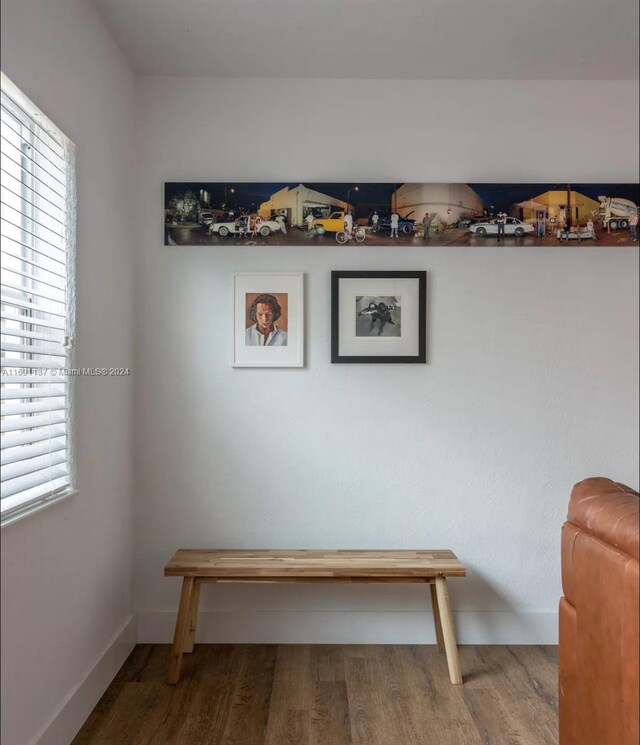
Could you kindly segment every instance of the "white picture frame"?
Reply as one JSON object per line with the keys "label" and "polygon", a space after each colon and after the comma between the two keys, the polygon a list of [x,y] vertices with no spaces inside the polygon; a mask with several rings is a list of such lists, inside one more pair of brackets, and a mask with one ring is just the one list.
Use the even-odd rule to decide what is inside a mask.
{"label": "white picture frame", "polygon": [[241,273],[233,275],[234,321],[233,367],[304,367],[304,279],[302,273]]}

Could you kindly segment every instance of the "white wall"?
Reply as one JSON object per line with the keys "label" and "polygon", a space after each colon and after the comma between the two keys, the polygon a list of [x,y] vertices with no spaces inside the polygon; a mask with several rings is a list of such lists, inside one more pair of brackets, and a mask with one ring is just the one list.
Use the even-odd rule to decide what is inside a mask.
{"label": "white wall", "polygon": [[[66,744],[130,649],[131,591],[132,378],[78,378],[76,391],[77,479],[79,494],[2,530],[2,742],[8,745],[26,745],[43,733],[42,743]],[[78,187],[77,366],[132,366],[132,312],[131,167],[133,151],[134,79],[116,46],[92,6],[83,0],[2,0],[2,68],[76,144]]]}
{"label": "white wall", "polygon": [[[177,547],[236,547],[453,548],[469,568],[469,578],[450,583],[462,641],[554,641],[560,588],[559,539],[571,485],[589,475],[607,475],[638,485],[638,249],[567,246],[560,248],[340,248],[164,247],[161,224],[164,180],[265,181],[637,181],[638,90],[634,82],[389,82],[143,78],[140,82],[139,132],[142,161],[138,176],[138,256],[136,372],[136,601],[140,641],[169,641],[178,597],[178,580],[163,578],[163,565]],[[201,639],[233,641],[417,641],[430,639],[424,589],[414,587],[219,586],[206,588]],[[333,269],[426,269],[429,273],[428,366],[330,365],[329,271]],[[231,369],[231,277],[235,271],[304,271],[306,278],[307,366],[301,370]],[[264,448],[265,433],[273,433],[270,447]]]}

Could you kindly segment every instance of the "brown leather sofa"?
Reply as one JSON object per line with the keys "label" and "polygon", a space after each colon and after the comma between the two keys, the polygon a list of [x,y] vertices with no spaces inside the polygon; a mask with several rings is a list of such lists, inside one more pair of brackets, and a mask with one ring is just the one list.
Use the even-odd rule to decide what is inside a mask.
{"label": "brown leather sofa", "polygon": [[572,491],[567,520],[562,529],[562,581],[564,596],[560,599],[559,694],[560,745],[639,745],[639,562],[639,495],[633,489],[604,478],[591,478],[576,484]]}

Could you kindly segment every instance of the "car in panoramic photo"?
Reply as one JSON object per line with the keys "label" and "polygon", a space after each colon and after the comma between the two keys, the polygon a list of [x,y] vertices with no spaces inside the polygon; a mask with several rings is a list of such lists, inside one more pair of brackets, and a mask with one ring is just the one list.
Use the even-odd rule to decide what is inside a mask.
{"label": "car in panoramic photo", "polygon": [[455,225],[455,227],[463,229],[469,228],[471,225],[485,221],[487,219],[484,217],[461,217]]}
{"label": "car in panoramic photo", "polygon": [[223,222],[209,222],[208,229],[209,234],[217,234],[222,237],[230,235],[245,235],[258,234],[265,237],[281,229],[279,222],[272,220],[266,220],[257,215],[243,215],[236,220]]}
{"label": "car in panoramic photo", "polygon": [[[504,228],[505,235],[520,237],[526,234],[532,234],[536,231],[534,225],[522,221],[516,218],[511,217],[507,217]],[[473,224],[468,229],[476,235],[481,236],[491,235],[490,236],[498,235],[499,226],[497,220],[487,220],[489,221],[480,222]]]}
{"label": "car in panoramic photo", "polygon": [[[416,221],[413,219],[399,215],[398,226],[398,232],[409,236],[415,232]],[[380,214],[379,216],[377,228],[379,232],[391,232],[391,214]],[[369,224],[374,225],[370,216],[369,220]]]}
{"label": "car in panoramic photo", "polygon": [[329,217],[319,218],[314,218],[310,228],[320,232],[330,232],[337,233],[343,231],[345,227],[345,211],[337,211],[330,214]]}

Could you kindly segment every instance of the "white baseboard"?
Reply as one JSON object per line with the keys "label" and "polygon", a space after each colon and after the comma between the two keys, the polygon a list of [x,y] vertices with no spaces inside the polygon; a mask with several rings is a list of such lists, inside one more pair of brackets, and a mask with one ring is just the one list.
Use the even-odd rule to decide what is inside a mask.
{"label": "white baseboard", "polygon": [[50,721],[33,741],[31,745],[69,745],[125,661],[136,643],[136,619],[133,613],[115,634],[103,653],[91,668],[85,677],[66,697]]}
{"label": "white baseboard", "polygon": [[[335,644],[434,644],[435,638],[432,613],[407,611],[391,612],[357,611],[245,611],[204,611],[200,613],[196,641],[202,643]],[[558,614],[553,612],[453,612],[458,644],[558,644]],[[173,635],[176,615],[175,611],[143,611],[138,613],[138,643],[171,643]]]}

